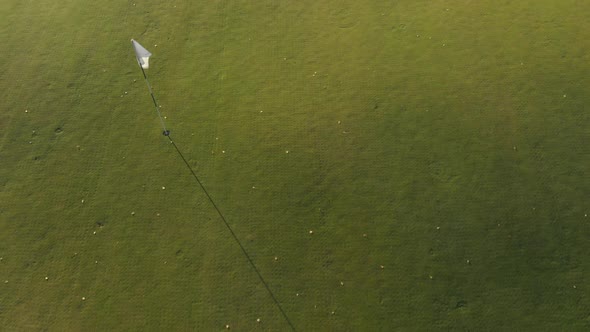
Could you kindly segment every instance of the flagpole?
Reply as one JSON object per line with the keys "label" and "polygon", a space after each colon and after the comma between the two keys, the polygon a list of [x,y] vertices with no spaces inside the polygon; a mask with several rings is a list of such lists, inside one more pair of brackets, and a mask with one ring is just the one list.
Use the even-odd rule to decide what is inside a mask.
{"label": "flagpole", "polygon": [[151,53],[133,39],[131,39],[132,44],[134,48],[137,62],[141,70],[145,80],[157,113],[159,117],[163,130],[163,135],[168,136],[170,135],[170,131],[167,129],[159,108],[160,108],[156,100],[154,95],[150,84],[142,64],[143,61],[139,58],[145,59],[147,66],[147,62]]}
{"label": "flagpole", "polygon": [[164,131],[163,132],[164,136],[169,136],[171,131],[167,130],[167,129],[159,108],[159,106],[156,100],[154,95],[150,84],[144,69],[142,65],[141,65],[138,60],[138,64],[141,70],[147,85],[149,91],[157,113]]}

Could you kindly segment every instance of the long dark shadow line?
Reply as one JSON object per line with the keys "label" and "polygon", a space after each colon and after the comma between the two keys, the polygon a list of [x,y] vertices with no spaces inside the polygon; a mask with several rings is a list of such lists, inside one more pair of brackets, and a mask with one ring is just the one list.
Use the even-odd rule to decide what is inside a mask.
{"label": "long dark shadow line", "polygon": [[255,272],[264,286],[275,303],[290,327],[293,331],[297,331],[279,302],[256,266],[248,253],[238,238],[222,213],[192,168],[178,147],[169,135],[166,135],[187,167],[196,181],[199,185],[207,197],[210,202],[217,212],[223,222],[249,262]]}
{"label": "long dark shadow line", "polygon": [[272,291],[249,255],[220,210],[186,159],[178,147],[172,139],[170,135],[170,131],[166,128],[165,124],[159,109],[159,106],[154,95],[146,74],[138,60],[138,64],[142,72],[148,88],[152,100],[162,125],[163,133],[169,140],[201,188],[217,212],[223,222],[240,248],[268,292],[292,330],[293,331],[297,331]]}

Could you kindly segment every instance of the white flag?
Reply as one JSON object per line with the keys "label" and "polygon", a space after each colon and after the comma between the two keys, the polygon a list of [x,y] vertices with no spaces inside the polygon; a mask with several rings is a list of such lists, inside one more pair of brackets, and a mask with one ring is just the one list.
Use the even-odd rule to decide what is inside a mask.
{"label": "white flag", "polygon": [[135,40],[131,39],[132,44],[134,48],[137,60],[143,69],[148,69],[149,67],[149,58],[152,54]]}

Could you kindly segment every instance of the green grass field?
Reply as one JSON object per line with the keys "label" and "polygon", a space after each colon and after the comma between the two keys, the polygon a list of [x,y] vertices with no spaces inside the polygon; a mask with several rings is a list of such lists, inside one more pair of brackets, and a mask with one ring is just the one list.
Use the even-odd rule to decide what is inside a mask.
{"label": "green grass field", "polygon": [[297,331],[577,331],[590,329],[590,202],[590,20],[590,2],[573,0],[471,1],[155,1],[3,0],[0,9],[0,331],[218,330],[289,331],[289,326],[245,256],[169,141],[164,136],[130,43],[133,37],[153,53],[147,73],[173,138],[225,216]]}

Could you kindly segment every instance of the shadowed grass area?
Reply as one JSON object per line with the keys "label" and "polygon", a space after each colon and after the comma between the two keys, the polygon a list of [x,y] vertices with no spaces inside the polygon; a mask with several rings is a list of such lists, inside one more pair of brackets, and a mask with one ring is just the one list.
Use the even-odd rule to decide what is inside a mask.
{"label": "shadowed grass area", "polygon": [[490,330],[587,329],[589,324],[588,255],[590,179],[586,173],[590,163],[589,126],[590,28],[586,18],[590,5],[577,1],[521,1],[513,4],[490,1],[331,1],[311,2],[244,1],[190,2],[37,1],[33,3],[8,0],[0,3],[0,326],[10,330],[222,330],[228,323],[233,330],[288,330],[288,326],[241,251],[162,131],[129,41],[133,37],[153,53],[148,74],[173,139],[212,196],[297,330]]}

